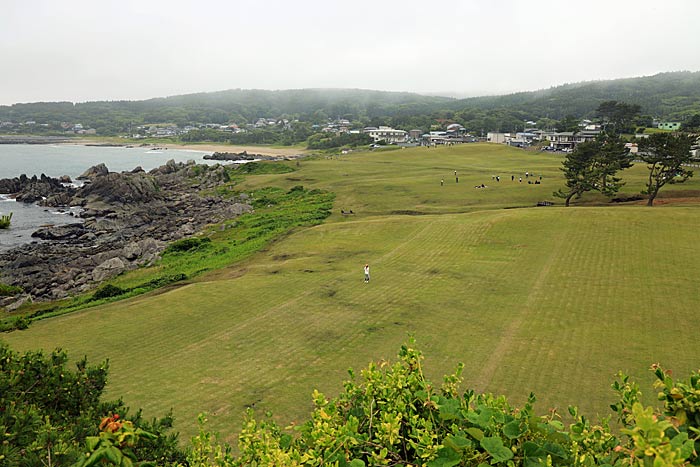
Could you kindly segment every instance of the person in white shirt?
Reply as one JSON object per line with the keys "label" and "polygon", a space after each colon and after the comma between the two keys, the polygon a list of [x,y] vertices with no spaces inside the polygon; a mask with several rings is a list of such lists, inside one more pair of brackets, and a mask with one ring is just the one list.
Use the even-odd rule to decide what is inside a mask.
{"label": "person in white shirt", "polygon": [[365,283],[369,283],[370,279],[370,273],[369,264],[365,264],[364,269],[364,281]]}

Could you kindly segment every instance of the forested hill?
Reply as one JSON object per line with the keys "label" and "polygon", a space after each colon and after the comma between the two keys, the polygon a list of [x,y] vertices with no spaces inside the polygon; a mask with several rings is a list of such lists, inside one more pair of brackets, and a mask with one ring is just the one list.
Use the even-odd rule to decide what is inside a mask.
{"label": "forested hill", "polygon": [[233,89],[225,91],[182,95],[138,101],[109,101],[78,103],[65,102],[16,104],[11,106],[0,106],[0,120],[19,122],[30,120],[42,123],[59,121],[80,122],[101,130],[110,123],[128,124],[153,123],[174,123],[182,126],[189,123],[201,122],[214,123],[251,123],[261,117],[270,118],[291,117],[309,121],[326,122],[328,118],[344,118],[355,120],[398,115],[418,115],[429,114],[440,108],[453,106],[458,100],[446,97],[424,96],[419,94],[349,89],[310,89],[273,91]]}
{"label": "forested hill", "polygon": [[603,101],[614,100],[640,105],[644,114],[665,119],[682,120],[689,116],[700,113],[700,72],[683,72],[661,73],[653,76],[569,84],[532,92],[524,92],[501,96],[479,97],[459,100],[460,107],[487,110],[506,108],[531,114],[535,119],[546,117],[557,119],[570,115],[581,118],[593,116],[598,105]]}
{"label": "forested hill", "polygon": [[472,131],[512,130],[521,126],[525,120],[535,120],[544,127],[553,126],[553,121],[569,115],[579,118],[592,117],[600,102],[614,100],[640,105],[642,114],[657,118],[683,121],[700,112],[700,72],[673,72],[638,78],[568,84],[544,90],[499,96],[458,99],[406,93],[347,89],[310,89],[271,91],[261,90],[232,90],[184,95],[138,101],[109,101],[78,103],[63,102],[18,104],[0,107],[0,122],[21,123],[31,121],[57,132],[61,131],[61,122],[77,123],[96,129],[99,134],[119,134],[144,123],[172,123],[181,126],[199,123],[254,123],[259,117],[298,119],[303,122],[324,124],[330,119],[343,118],[351,121],[354,127],[385,124],[405,129],[416,128],[428,129],[437,120],[459,122]]}

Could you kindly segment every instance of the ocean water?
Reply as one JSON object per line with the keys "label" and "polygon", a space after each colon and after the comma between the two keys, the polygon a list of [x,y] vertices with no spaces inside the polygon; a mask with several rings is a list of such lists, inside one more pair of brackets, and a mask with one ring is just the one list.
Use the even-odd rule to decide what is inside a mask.
{"label": "ocean water", "polygon": [[[74,179],[90,167],[104,162],[110,171],[129,171],[140,165],[146,171],[164,164],[171,159],[181,163],[192,159],[198,163],[213,163],[213,161],[204,161],[203,156],[212,152],[189,150],[151,150],[147,148],[103,147],[93,147],[73,145],[8,145],[0,144],[0,178],[12,178],[24,174],[28,176],[45,174],[52,177],[67,175]],[[13,214],[10,229],[0,229],[0,252],[34,240],[30,235],[41,226],[67,224],[81,221],[72,215],[70,210],[61,212],[53,208],[48,208],[17,202],[0,193],[0,214]]]}
{"label": "ocean water", "polygon": [[212,152],[191,150],[149,150],[148,148],[102,147],[71,145],[10,145],[0,144],[0,178],[11,178],[24,174],[28,176],[45,174],[52,177],[68,175],[72,178],[77,177],[90,167],[104,162],[109,170],[117,172],[131,170],[138,166],[147,171],[164,164],[172,158],[177,162],[184,162],[188,160],[194,160],[199,163],[205,162],[203,156]]}

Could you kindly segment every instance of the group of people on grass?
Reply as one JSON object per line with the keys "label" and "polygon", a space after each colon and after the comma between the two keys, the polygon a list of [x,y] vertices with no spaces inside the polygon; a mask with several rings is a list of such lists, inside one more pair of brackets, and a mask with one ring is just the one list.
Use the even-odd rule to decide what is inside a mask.
{"label": "group of people on grass", "polygon": [[[526,171],[524,174],[528,184],[541,184],[543,177],[541,174],[538,176],[533,173]],[[492,175],[492,179],[498,183],[500,183],[500,175]],[[482,183],[482,184],[473,186],[479,189],[484,188],[488,188],[488,186]],[[454,172],[455,179],[455,183],[459,183],[459,179],[456,169]],[[518,182],[521,183],[523,182],[523,176],[518,176]],[[440,181],[441,186],[444,186],[444,177]],[[515,181],[515,175],[511,175],[511,181]],[[530,179],[534,179],[534,182]]]}

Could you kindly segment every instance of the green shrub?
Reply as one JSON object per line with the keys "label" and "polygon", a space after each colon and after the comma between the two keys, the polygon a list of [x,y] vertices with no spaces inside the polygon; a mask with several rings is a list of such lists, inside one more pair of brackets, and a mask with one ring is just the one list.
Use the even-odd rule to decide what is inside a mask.
{"label": "green shrub", "polygon": [[655,370],[662,392],[658,397],[665,402],[664,412],[640,405],[636,388],[624,377],[622,382],[613,386],[622,397],[615,410],[625,412],[621,434],[614,433],[605,418],[599,426],[593,424],[574,407],[568,408],[573,423],[566,426],[554,409],[541,416],[534,411],[535,397],[531,394],[522,407],[512,406],[505,397],[460,390],[462,364],[455,373],[444,377],[442,384],[433,384],[425,377],[422,353],[410,343],[401,347],[398,363],[371,363],[357,375],[350,369],[350,377],[337,397],[329,398],[314,390],[312,397],[314,409],[308,421],[295,427],[295,433],[280,428],[270,416],[257,420],[249,409],[238,443],[237,456],[232,455],[233,447],[226,445],[214,446],[212,435],[205,430],[206,417],[200,416],[200,435],[194,438],[188,459],[191,467],[232,467],[259,465],[331,465],[351,467],[420,465],[429,467],[536,466],[679,467],[699,464],[695,443],[700,434],[697,417],[700,388],[700,375],[692,373],[689,384],[673,381],[664,370]]}
{"label": "green shrub", "polygon": [[[84,357],[69,366],[66,352],[56,351],[48,355],[38,352],[17,353],[0,343],[0,427],[3,438],[0,448],[0,465],[10,467],[37,466],[70,466],[81,460],[85,461],[85,453],[90,450],[90,437],[101,436],[98,424],[107,417],[125,420],[122,425],[133,427],[137,433],[145,431],[154,435],[146,442],[136,445],[125,438],[120,440],[121,447],[127,447],[128,453],[137,459],[152,461],[151,465],[167,466],[182,465],[186,458],[178,446],[177,435],[170,432],[172,425],[172,417],[169,413],[164,417],[150,421],[144,420],[140,410],[129,416],[129,410],[121,400],[103,402],[102,395],[107,379],[107,363],[89,367]],[[115,465],[108,462],[97,462],[92,465]],[[117,458],[119,453],[111,451]]]}
{"label": "green shrub", "polygon": [[29,319],[23,316],[19,316],[14,320],[13,324],[15,329],[19,330],[23,330],[28,328],[30,323]]}
{"label": "green shrub", "polygon": [[22,292],[23,290],[22,288],[18,286],[6,285],[7,284],[0,283],[0,296],[12,296]]}
{"label": "green shrub", "polygon": [[232,173],[253,175],[262,174],[278,174],[287,173],[295,171],[294,167],[278,162],[247,162],[249,163],[239,164],[233,169]]}
{"label": "green shrub", "polygon": [[136,287],[139,288],[152,289],[162,287],[169,284],[180,281],[188,279],[188,275],[183,273],[177,273],[177,274],[162,276],[152,279]]}
{"label": "green shrub", "polygon": [[94,301],[114,297],[119,296],[124,294],[129,291],[110,284],[106,284],[97,289],[92,296],[90,300]]}
{"label": "green shrub", "polygon": [[207,246],[211,243],[211,239],[207,237],[191,237],[176,241],[172,243],[164,250],[164,254],[170,254],[174,253],[187,252],[199,249]]}
{"label": "green shrub", "polygon": [[12,217],[12,213],[8,214],[10,215],[4,215],[0,216],[0,229],[5,229],[9,228],[11,221]]}

